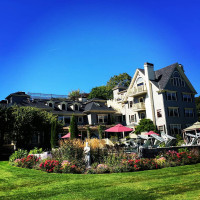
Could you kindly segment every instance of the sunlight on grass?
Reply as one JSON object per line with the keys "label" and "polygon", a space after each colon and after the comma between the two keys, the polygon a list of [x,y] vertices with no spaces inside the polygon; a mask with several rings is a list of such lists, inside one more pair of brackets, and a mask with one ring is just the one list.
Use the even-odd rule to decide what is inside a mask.
{"label": "sunlight on grass", "polygon": [[76,199],[150,199],[200,199],[200,191],[199,187],[200,181],[200,164],[177,167],[169,168],[128,173],[87,175],[83,174],[78,175],[76,174],[50,174],[40,171],[13,167],[8,165],[8,162],[0,162],[0,175],[1,173],[0,181],[0,199]]}

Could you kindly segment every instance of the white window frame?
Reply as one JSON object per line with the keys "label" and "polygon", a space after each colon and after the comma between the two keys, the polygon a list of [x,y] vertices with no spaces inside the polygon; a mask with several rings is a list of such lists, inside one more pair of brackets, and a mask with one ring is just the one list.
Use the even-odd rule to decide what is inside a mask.
{"label": "white window frame", "polygon": [[[186,117],[194,117],[194,109],[192,108],[184,108],[184,116]],[[187,110],[188,112],[187,114],[186,112]],[[191,112],[190,113],[190,111],[191,111]],[[188,113],[188,116],[187,115]]]}
{"label": "white window frame", "polygon": [[[176,92],[166,92],[166,99],[167,99],[167,101],[177,101],[177,93]],[[175,96],[175,99],[172,98]],[[174,96],[173,96],[174,95]],[[170,97],[170,98],[169,98]],[[171,99],[170,99],[171,98]]]}
{"label": "white window frame", "polygon": [[[171,117],[179,117],[180,116],[179,112],[179,108],[177,107],[168,107],[168,116]],[[171,114],[171,109],[173,113],[173,115],[171,115]],[[177,111],[177,115],[175,114]]]}
{"label": "white window frame", "polygon": [[[172,135],[175,135],[175,134],[181,134],[181,124],[170,124],[170,132]],[[178,133],[175,132],[175,128],[177,128],[178,131]],[[177,127],[178,127],[178,128]]]}

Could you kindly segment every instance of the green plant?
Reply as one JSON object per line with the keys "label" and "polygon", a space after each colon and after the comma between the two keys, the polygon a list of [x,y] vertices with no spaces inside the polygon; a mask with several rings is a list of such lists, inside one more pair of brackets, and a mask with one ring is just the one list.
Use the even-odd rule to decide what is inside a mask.
{"label": "green plant", "polygon": [[156,129],[156,126],[154,125],[152,120],[148,119],[141,119],[138,126],[136,127],[135,132],[136,134],[140,134],[141,132],[145,132],[145,131],[149,132],[150,131],[154,131],[155,133]]}
{"label": "green plant", "polygon": [[42,148],[34,147],[34,149],[30,150],[29,154],[41,154],[43,152]]}
{"label": "green plant", "polygon": [[79,133],[76,121],[76,118],[73,114],[70,122],[70,132],[71,130],[70,134],[71,132],[70,139],[72,139],[78,138],[78,131]]}
{"label": "green plant", "polygon": [[29,156],[19,159],[21,160],[17,159],[17,163],[16,161],[18,167],[29,168],[31,169],[32,168],[39,162],[39,158],[35,156],[31,155],[27,155]]}
{"label": "green plant", "polygon": [[9,158],[9,162],[13,162],[17,159],[20,159],[25,157],[28,156],[28,151],[26,150],[19,149],[13,153]]}

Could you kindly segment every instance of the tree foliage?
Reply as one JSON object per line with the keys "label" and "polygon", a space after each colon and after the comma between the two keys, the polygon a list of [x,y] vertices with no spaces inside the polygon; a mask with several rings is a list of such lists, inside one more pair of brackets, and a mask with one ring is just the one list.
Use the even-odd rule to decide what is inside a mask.
{"label": "tree foliage", "polygon": [[57,121],[57,116],[55,116],[51,113],[41,110],[37,108],[29,107],[25,107],[13,106],[8,108],[7,108],[3,111],[5,115],[1,115],[1,117],[0,121],[4,121],[6,122],[4,127],[0,126],[0,132],[5,136],[6,133],[7,137],[8,135],[10,140],[16,141],[17,148],[27,148],[27,150],[30,146],[30,142],[34,134],[40,134],[40,136],[42,144],[41,144],[44,149],[48,148],[50,147],[51,129],[51,124],[56,122],[56,126],[57,132],[62,130],[62,125],[61,123]]}
{"label": "tree foliage", "polygon": [[147,131],[145,132],[154,131],[155,133],[156,129],[156,126],[154,125],[152,120],[148,119],[141,119],[138,126],[136,127],[135,132],[137,134],[141,134],[139,133],[143,132]]}
{"label": "tree foliage", "polygon": [[57,132],[57,122],[58,121],[54,120],[51,125],[51,148],[55,148],[57,144],[58,137]]}
{"label": "tree foliage", "polygon": [[81,94],[80,89],[76,89],[78,90],[74,90],[68,93],[68,97],[73,100],[75,100],[79,98],[80,97],[81,97],[82,92]]}
{"label": "tree foliage", "polygon": [[113,89],[116,85],[121,84],[126,87],[128,87],[130,84],[131,80],[131,76],[126,73],[121,73],[123,74],[115,75],[112,77],[110,79],[107,83],[107,85],[106,85],[109,89]]}
{"label": "tree foliage", "polygon": [[73,115],[70,122],[70,130],[71,136],[70,134],[70,139],[78,138],[78,131],[79,133],[76,120],[76,117]]}
{"label": "tree foliage", "polygon": [[93,98],[98,98],[108,100],[113,98],[113,92],[112,90],[116,85],[121,84],[126,87],[128,87],[131,81],[131,76],[126,73],[121,73],[123,74],[116,75],[110,78],[110,79],[105,86],[101,86],[93,88],[92,89],[90,93],[88,98],[90,99]]}
{"label": "tree foliage", "polygon": [[96,98],[103,99],[108,100],[106,99],[111,99],[112,95],[112,90],[110,89],[106,86],[98,86],[100,87],[96,87],[92,89],[88,97],[89,99]]}

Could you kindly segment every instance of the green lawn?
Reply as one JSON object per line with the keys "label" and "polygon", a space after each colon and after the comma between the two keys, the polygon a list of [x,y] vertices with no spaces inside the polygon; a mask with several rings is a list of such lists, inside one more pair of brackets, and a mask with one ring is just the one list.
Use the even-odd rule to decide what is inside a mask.
{"label": "green lawn", "polygon": [[147,171],[127,173],[111,174],[89,175],[61,174],[50,174],[40,171],[13,167],[8,165],[8,162],[0,162],[0,199],[24,199],[28,200],[35,199],[60,199],[58,200],[67,199],[113,199],[170,199],[200,199],[200,164],[178,167]]}

